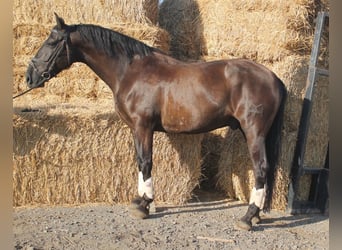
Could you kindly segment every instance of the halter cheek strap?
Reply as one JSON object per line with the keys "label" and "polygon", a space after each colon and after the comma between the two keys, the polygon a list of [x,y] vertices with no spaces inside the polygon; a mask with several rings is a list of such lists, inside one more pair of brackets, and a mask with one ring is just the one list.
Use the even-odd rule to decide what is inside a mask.
{"label": "halter cheek strap", "polygon": [[[67,31],[66,34],[63,35],[63,45],[67,46],[66,47],[67,59],[69,65],[71,64],[70,57],[69,47],[68,42],[69,34]],[[53,28],[52,32],[57,33],[58,33],[58,31],[54,29]]]}
{"label": "halter cheek strap", "polygon": [[[70,54],[70,52],[68,42],[68,35],[65,35],[63,38],[62,43],[58,44],[58,46],[56,50],[55,50],[53,54],[48,61],[47,70],[42,73],[41,76],[42,79],[47,80],[51,79],[52,77],[56,75],[56,74],[53,70],[53,66],[55,65],[56,61],[56,60],[62,52],[65,45],[65,47],[67,55],[67,59],[68,65],[71,65]],[[33,58],[29,63],[38,74],[38,70],[35,64],[35,58]],[[56,30],[52,30],[52,32],[57,32]]]}

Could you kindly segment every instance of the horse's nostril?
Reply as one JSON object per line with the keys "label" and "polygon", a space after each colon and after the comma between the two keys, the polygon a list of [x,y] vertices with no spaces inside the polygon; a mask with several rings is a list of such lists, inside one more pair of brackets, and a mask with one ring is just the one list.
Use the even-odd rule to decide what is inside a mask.
{"label": "horse's nostril", "polygon": [[30,74],[26,74],[25,76],[26,80],[27,85],[28,84],[32,84],[32,78]]}
{"label": "horse's nostril", "polygon": [[29,86],[33,83],[32,82],[30,75],[26,75],[26,81]]}

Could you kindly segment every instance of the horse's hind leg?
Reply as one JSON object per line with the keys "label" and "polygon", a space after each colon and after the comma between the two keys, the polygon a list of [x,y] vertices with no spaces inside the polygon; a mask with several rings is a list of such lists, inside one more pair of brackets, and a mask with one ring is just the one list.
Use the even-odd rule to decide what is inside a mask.
{"label": "horse's hind leg", "polygon": [[143,219],[147,218],[149,215],[149,204],[153,201],[154,195],[152,179],[151,173],[152,169],[152,152],[153,134],[152,130],[139,127],[133,132],[139,170],[138,181],[138,191],[139,197],[133,199],[132,203],[129,210],[130,214],[135,217]]}
{"label": "horse's hind leg", "polygon": [[266,181],[266,174],[268,166],[266,155],[265,144],[265,140],[264,136],[258,135],[255,130],[249,129],[246,134],[247,143],[251,159],[252,159],[254,174],[255,182],[255,186],[252,190],[249,203],[248,209],[246,213],[237,223],[238,226],[243,229],[250,230],[252,227],[252,222],[259,223],[260,221],[259,213],[261,209],[263,209],[266,193],[265,187]]}

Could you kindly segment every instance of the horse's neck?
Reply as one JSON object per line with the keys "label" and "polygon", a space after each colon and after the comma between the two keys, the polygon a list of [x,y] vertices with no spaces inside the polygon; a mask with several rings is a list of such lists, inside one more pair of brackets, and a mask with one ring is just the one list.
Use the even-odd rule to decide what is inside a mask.
{"label": "horse's neck", "polygon": [[117,88],[121,77],[128,63],[125,63],[125,59],[123,58],[120,59],[111,57],[100,51],[93,49],[88,48],[82,52],[83,56],[81,63],[82,62],[92,69],[92,71],[96,74],[111,88],[114,93]]}

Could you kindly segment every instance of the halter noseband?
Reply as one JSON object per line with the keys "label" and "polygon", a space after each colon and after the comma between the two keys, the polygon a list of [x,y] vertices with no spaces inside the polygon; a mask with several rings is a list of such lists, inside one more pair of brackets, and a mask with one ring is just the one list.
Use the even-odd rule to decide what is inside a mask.
{"label": "halter noseband", "polygon": [[[66,35],[64,35],[63,40],[57,45],[58,47],[57,48],[49,59],[48,62],[47,67],[45,67],[48,69],[41,74],[41,78],[48,80],[57,74],[54,72],[53,71],[53,66],[55,65],[57,57],[58,58],[63,51],[64,45],[66,50],[67,55],[67,59],[68,65],[71,65],[70,56],[70,54],[68,42],[68,34]],[[37,73],[39,72],[35,64],[36,60],[37,61],[34,57],[29,63]],[[59,31],[53,30],[51,31],[53,32],[57,32]]]}

